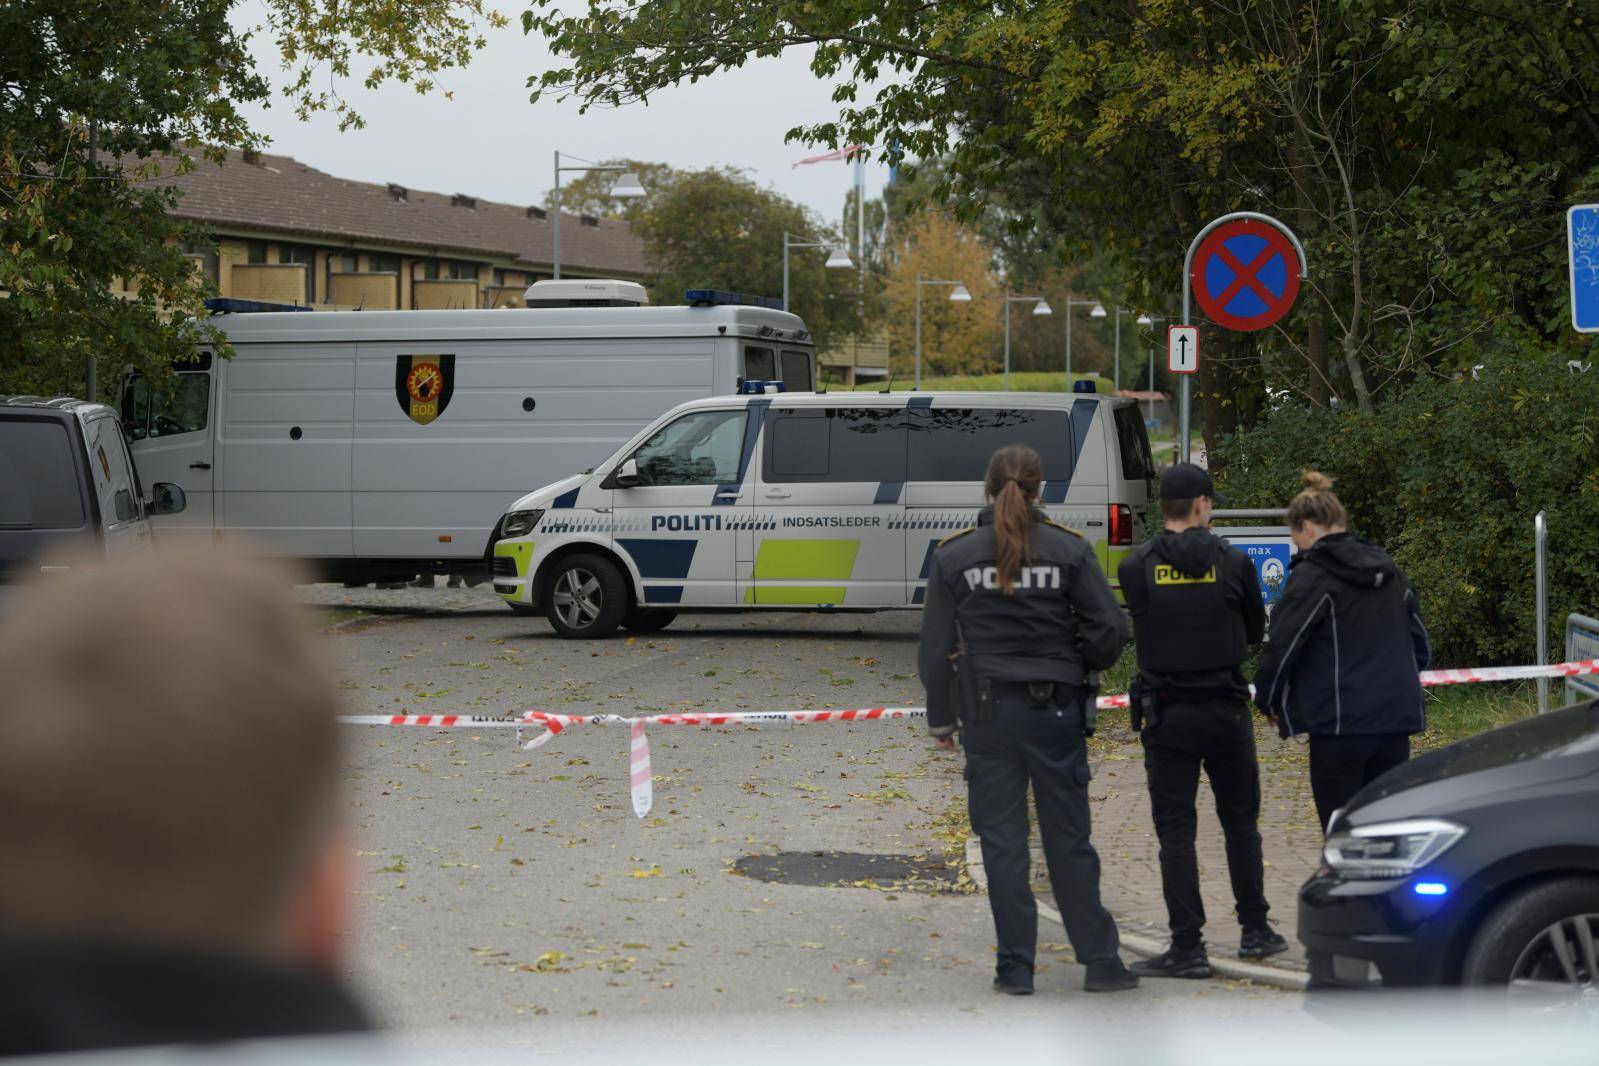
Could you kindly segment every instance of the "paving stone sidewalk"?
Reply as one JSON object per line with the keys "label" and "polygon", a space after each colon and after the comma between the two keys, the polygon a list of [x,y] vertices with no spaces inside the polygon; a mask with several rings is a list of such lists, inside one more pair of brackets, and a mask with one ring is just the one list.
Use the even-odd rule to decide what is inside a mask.
{"label": "paving stone sidewalk", "polygon": [[[1167,938],[1167,915],[1161,890],[1157,840],[1154,832],[1140,745],[1123,721],[1103,724],[1091,747],[1095,775],[1089,791],[1093,807],[1093,836],[1103,864],[1101,887],[1104,902],[1125,928],[1163,941]],[[1261,829],[1265,864],[1265,884],[1273,923],[1291,943],[1291,950],[1271,961],[1301,969],[1306,964],[1303,951],[1296,938],[1298,889],[1319,864],[1322,835],[1318,826],[1309,784],[1306,747],[1278,737],[1274,729],[1262,721],[1256,726],[1262,785]],[[1206,779],[1202,777],[1199,794],[1197,847],[1206,916],[1206,939],[1213,956],[1236,956],[1239,937],[1220,826]],[[1047,898],[1048,889],[1040,855],[1035,864],[1035,885]]]}

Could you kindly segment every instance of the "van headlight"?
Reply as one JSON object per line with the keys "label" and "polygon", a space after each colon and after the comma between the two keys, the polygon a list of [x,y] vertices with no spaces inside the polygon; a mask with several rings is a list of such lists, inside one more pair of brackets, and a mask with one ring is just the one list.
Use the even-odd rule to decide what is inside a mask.
{"label": "van headlight", "polygon": [[1461,839],[1467,831],[1463,826],[1441,819],[1416,819],[1363,826],[1337,831],[1325,841],[1323,859],[1329,867],[1346,879],[1387,879],[1408,877],[1439,857]]}
{"label": "van headlight", "polygon": [[502,538],[519,537],[530,533],[538,524],[546,509],[536,509],[510,512],[502,519],[500,535]]}

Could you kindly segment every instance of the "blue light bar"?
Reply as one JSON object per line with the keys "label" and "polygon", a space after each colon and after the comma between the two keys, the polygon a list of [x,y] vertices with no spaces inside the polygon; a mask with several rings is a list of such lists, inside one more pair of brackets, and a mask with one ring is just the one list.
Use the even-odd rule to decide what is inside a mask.
{"label": "blue light bar", "polygon": [[1078,380],[1074,382],[1072,391],[1075,393],[1098,393],[1098,382],[1093,379]]}
{"label": "blue light bar", "polygon": [[736,305],[760,307],[780,311],[785,310],[781,299],[713,289],[693,289],[685,292],[685,302],[691,306],[715,306]]}
{"label": "blue light bar", "polygon": [[214,297],[204,301],[205,308],[214,313],[261,313],[284,312],[310,312],[312,308],[300,305],[261,301],[248,299],[221,297]]}
{"label": "blue light bar", "polygon": [[787,391],[784,383],[780,381],[745,380],[740,384],[739,393],[747,395],[757,395],[764,394],[769,387],[780,393]]}
{"label": "blue light bar", "polygon": [[1415,893],[1422,896],[1439,897],[1447,894],[1448,888],[1445,884],[1438,882],[1416,882],[1413,887]]}

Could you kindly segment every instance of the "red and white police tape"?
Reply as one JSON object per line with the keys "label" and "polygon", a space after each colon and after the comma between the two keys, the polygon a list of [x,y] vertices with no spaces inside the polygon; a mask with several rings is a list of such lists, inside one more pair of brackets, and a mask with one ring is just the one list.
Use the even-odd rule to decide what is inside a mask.
{"label": "red and white police tape", "polygon": [[[839,710],[676,713],[641,716],[627,716],[611,714],[569,715],[530,711],[516,717],[452,715],[341,715],[339,723],[357,725],[415,726],[435,728],[514,728],[542,727],[543,731],[523,745],[525,750],[535,750],[569,727],[579,725],[627,725],[630,730],[630,779],[634,812],[642,819],[654,802],[647,726],[722,726],[777,722],[796,724],[869,721],[926,717],[926,707],[883,707]],[[1420,679],[1428,687],[1460,684],[1599,674],[1599,659],[1547,665],[1423,671]],[[1098,697],[1097,706],[1100,710],[1123,709],[1129,705],[1126,693]]]}

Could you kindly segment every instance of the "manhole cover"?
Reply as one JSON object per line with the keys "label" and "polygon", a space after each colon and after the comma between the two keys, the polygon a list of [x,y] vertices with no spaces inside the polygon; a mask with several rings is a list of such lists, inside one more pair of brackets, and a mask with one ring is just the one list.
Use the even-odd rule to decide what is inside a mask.
{"label": "manhole cover", "polygon": [[741,874],[761,881],[826,887],[919,888],[925,891],[954,890],[958,872],[941,859],[904,854],[875,854],[829,851],[804,851],[746,856],[734,862],[734,869]]}

